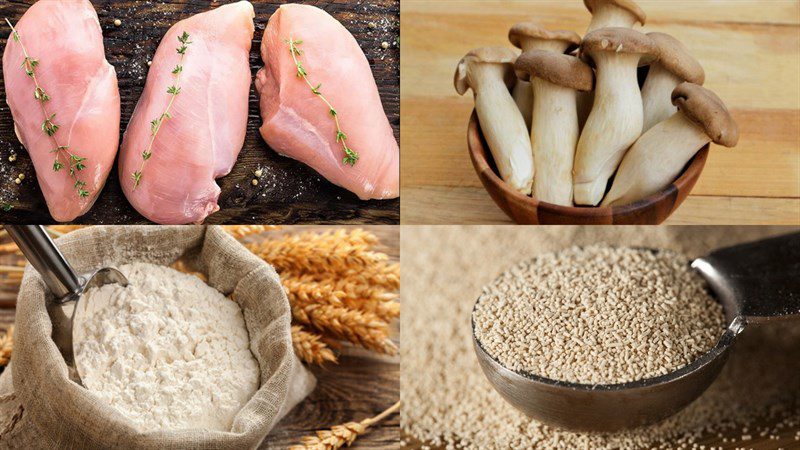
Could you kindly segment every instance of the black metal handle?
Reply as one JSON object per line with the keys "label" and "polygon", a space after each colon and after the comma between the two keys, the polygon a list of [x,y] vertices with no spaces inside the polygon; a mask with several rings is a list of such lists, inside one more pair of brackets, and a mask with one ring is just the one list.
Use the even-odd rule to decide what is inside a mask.
{"label": "black metal handle", "polygon": [[692,264],[707,280],[724,305],[732,305],[738,309],[737,314],[744,317],[749,323],[780,318],[800,318],[800,232],[760,241],[735,246],[715,251],[706,257],[695,260]]}
{"label": "black metal handle", "polygon": [[6,229],[11,237],[20,249],[26,258],[39,273],[49,288],[53,292],[57,299],[63,299],[78,292],[81,284],[80,279],[56,246],[43,227],[39,225],[6,225]]}

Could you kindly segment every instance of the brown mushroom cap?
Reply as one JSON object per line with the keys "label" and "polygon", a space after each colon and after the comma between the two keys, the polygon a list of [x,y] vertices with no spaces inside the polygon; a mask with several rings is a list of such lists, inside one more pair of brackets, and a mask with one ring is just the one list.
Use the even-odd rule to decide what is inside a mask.
{"label": "brown mushroom cap", "polygon": [[610,4],[617,6],[628,11],[635,16],[637,20],[640,24],[644,25],[646,21],[646,14],[634,1],[628,0],[584,0],[584,3],[588,10],[593,14],[598,7],[603,3]]}
{"label": "brown mushroom cap", "polygon": [[[454,85],[459,95],[463,95],[470,87],[468,77],[469,65],[473,63],[500,64],[508,64],[510,70],[519,55],[516,50],[500,46],[476,48],[467,53],[460,61],[457,67],[454,78]],[[515,79],[513,71],[509,70],[509,74],[505,78],[505,82],[509,87],[513,86]]]}
{"label": "brown mushroom cap", "polygon": [[654,41],[646,35],[638,31],[632,29],[617,27],[610,27],[596,30],[586,35],[581,43],[579,55],[581,59],[587,62],[592,62],[591,52],[603,51],[633,54],[642,54],[639,65],[644,65],[649,64],[658,59],[658,48]]}
{"label": "brown mushroom cap", "polygon": [[722,100],[713,92],[696,84],[685,82],[675,88],[671,96],[673,104],[691,121],[702,127],[714,143],[728,147],[735,147],[739,137],[738,127]]}
{"label": "brown mushroom cap", "polygon": [[664,33],[652,32],[647,34],[657,45],[659,53],[659,64],[667,70],[679,77],[684,81],[701,85],[705,82],[705,74],[703,68],[695,58],[691,56],[687,48],[679,41],[670,35]]}
{"label": "brown mushroom cap", "polygon": [[593,90],[594,75],[590,66],[574,56],[538,50],[523,52],[514,65],[516,73],[525,81],[529,81],[533,76],[554,84],[581,91],[589,91]]}
{"label": "brown mushroom cap", "polygon": [[518,48],[522,48],[522,38],[527,37],[541,40],[554,41],[562,41],[568,44],[567,52],[579,46],[581,42],[581,38],[577,33],[567,30],[548,30],[533,22],[523,22],[514,25],[509,31],[508,36],[510,42]]}

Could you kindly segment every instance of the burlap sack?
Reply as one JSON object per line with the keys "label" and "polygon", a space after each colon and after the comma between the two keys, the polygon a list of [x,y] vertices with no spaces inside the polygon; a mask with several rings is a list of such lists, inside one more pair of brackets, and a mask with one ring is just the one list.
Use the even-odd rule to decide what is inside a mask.
{"label": "burlap sack", "polygon": [[46,288],[38,273],[29,267],[25,272],[17,304],[13,364],[0,376],[0,448],[50,449],[57,448],[125,448],[157,449],[176,448],[243,449],[256,447],[280,419],[314,388],[315,380],[294,354],[291,341],[289,304],[275,270],[250,252],[219,227],[106,226],[78,230],[57,240],[57,245],[79,273],[106,266],[116,266],[137,261],[166,265],[183,256],[191,265],[208,276],[208,283],[226,295],[231,294],[242,308],[251,341],[251,349],[261,368],[261,387],[236,416],[230,432],[195,430],[150,432],[140,433],[115,409],[103,403],[78,383],[70,379],[68,367],[51,338],[51,321],[46,310]]}

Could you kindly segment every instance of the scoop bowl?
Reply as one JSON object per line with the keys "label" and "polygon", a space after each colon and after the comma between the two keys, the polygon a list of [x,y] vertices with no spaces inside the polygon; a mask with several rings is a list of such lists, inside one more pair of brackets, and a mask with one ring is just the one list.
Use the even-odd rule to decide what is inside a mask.
{"label": "scoop bowl", "polygon": [[728,326],[715,346],[688,365],[665,375],[627,383],[600,385],[579,384],[549,379],[527,372],[509,370],[487,352],[475,336],[475,323],[472,319],[472,339],[478,361],[487,379],[507,402],[530,417],[546,424],[577,431],[612,432],[658,422],[678,412],[702,394],[720,373],[739,334],[750,324],[766,324],[776,320],[800,320],[800,249],[800,233],[788,235],[722,249],[694,261],[691,266],[707,280],[711,290],[723,307]]}
{"label": "scoop bowl", "polygon": [[49,289],[52,296],[47,306],[52,324],[52,338],[67,364],[74,366],[74,342],[80,342],[80,336],[75,336],[75,330],[83,328],[74,326],[83,320],[90,308],[95,305],[80,301],[81,297],[86,289],[112,283],[118,283],[124,286],[128,284],[127,278],[115,268],[107,267],[92,271],[85,275],[78,275],[56,246],[43,226],[38,225],[7,225],[6,229],[25,257],[40,275]]}
{"label": "scoop bowl", "polygon": [[499,177],[494,161],[483,136],[477,116],[474,111],[469,121],[468,136],[468,148],[473,166],[483,185],[495,203],[513,220],[519,224],[584,224],[588,225],[605,224],[659,224],[666,220],[684,201],[695,185],[706,163],[710,146],[706,145],[698,151],[677,179],[666,188],[641,200],[625,205],[606,207],[574,207],[551,204],[522,194],[512,189]]}

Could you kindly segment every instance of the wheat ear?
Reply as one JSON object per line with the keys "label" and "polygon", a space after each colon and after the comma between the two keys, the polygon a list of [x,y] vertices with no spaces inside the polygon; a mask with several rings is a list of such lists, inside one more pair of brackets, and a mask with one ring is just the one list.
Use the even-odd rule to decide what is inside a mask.
{"label": "wheat ear", "polygon": [[234,237],[234,238],[239,239],[255,234],[259,234],[268,231],[279,230],[281,227],[277,225],[227,225],[222,228]]}
{"label": "wheat ear", "polygon": [[376,264],[386,261],[389,257],[383,253],[372,252],[368,250],[372,244],[374,236],[360,230],[354,230],[349,233],[345,230],[337,230],[319,234],[310,232],[296,235],[287,235],[277,239],[270,239],[246,245],[249,250],[274,266],[278,272],[289,271],[297,273],[322,273],[343,274],[349,271],[359,271]]}
{"label": "wheat ear", "polygon": [[281,280],[289,300],[292,305],[299,307],[303,307],[314,304],[323,304],[340,307],[343,306],[342,298],[346,295],[344,292],[336,290],[333,286],[310,282],[306,282],[303,278],[281,276]]}
{"label": "wheat ear", "polygon": [[397,353],[397,347],[388,337],[388,325],[374,314],[328,305],[314,304],[303,306],[292,305],[292,314],[296,321],[307,325],[321,332],[341,340],[345,340],[371,350],[386,354],[393,355]]}
{"label": "wheat ear", "polygon": [[309,364],[313,364],[322,365],[327,362],[337,363],[337,359],[334,353],[323,340],[321,335],[306,330],[301,326],[295,325],[291,327],[293,347],[296,354],[301,360]]}
{"label": "wheat ear", "polygon": [[316,436],[308,436],[301,438],[301,444],[292,446],[288,450],[335,450],[347,446],[349,447],[357,438],[365,433],[369,427],[382,420],[399,410],[401,402],[399,401],[391,407],[377,416],[358,422],[349,422],[341,425],[337,425],[328,430],[320,430],[316,432]]}
{"label": "wheat ear", "polygon": [[13,341],[14,327],[12,324],[7,330],[4,336],[0,337],[0,366],[5,366],[9,363],[13,349]]}

